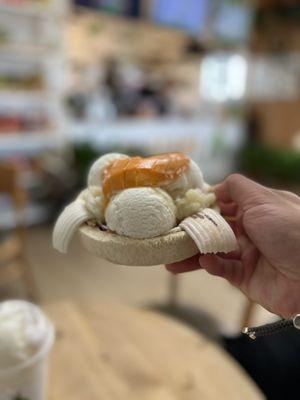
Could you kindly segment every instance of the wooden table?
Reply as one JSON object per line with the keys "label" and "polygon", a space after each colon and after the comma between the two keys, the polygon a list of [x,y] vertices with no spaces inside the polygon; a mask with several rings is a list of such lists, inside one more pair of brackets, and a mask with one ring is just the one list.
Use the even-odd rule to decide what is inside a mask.
{"label": "wooden table", "polygon": [[46,306],[46,311],[55,324],[57,331],[57,338],[51,357],[50,371],[49,400],[214,400],[218,399],[239,400],[262,399],[263,397],[255,385],[242,370],[223,350],[188,327],[169,318],[153,312],[133,309],[120,305],[104,304],[80,305],[73,303],[59,303]]}

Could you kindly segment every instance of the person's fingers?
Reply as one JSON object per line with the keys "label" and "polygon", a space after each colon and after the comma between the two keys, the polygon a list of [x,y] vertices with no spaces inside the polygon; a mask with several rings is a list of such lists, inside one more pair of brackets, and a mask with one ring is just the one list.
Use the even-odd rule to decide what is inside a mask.
{"label": "person's fingers", "polygon": [[235,250],[237,251],[233,251],[228,253],[218,253],[218,257],[219,256],[224,259],[236,260],[240,260],[241,258],[241,252],[239,250]]}
{"label": "person's fingers", "polygon": [[243,275],[243,267],[241,261],[237,260],[233,260],[225,259],[219,256],[213,255],[202,255],[199,259],[201,267],[206,270],[209,274],[221,277],[227,280],[232,284],[239,287],[242,283]]}
{"label": "person's fingers", "polygon": [[176,274],[193,271],[201,268],[199,262],[199,254],[182,261],[176,263],[168,264],[165,266],[168,271],[174,274]]}
{"label": "person's fingers", "polygon": [[243,212],[238,211],[236,215],[231,217],[232,216],[224,216],[223,214],[224,219],[225,219],[232,229],[236,236],[240,235],[244,233],[243,222],[242,215],[243,217]]}
{"label": "person's fingers", "polygon": [[243,281],[244,289],[248,284],[252,276],[258,261],[259,253],[258,249],[256,247],[247,236],[243,235],[241,235],[238,239],[239,246],[241,253],[241,259],[243,266]]}
{"label": "person's fingers", "polygon": [[252,242],[250,240],[245,234],[242,234],[238,236],[237,239],[239,247],[239,249],[242,255],[250,246],[253,246]]}
{"label": "person's fingers", "polygon": [[297,195],[293,193],[288,191],[280,190],[273,189],[274,192],[278,194],[278,195],[284,199],[292,202],[298,204],[300,204],[300,197]]}
{"label": "person's fingers", "polygon": [[253,201],[254,198],[257,203],[263,202],[267,194],[273,193],[272,191],[265,187],[241,175],[237,174],[231,175],[222,182],[214,187],[214,192],[218,200],[225,203],[235,202],[239,206],[243,207],[247,205],[249,201]]}
{"label": "person's fingers", "polygon": [[243,214],[244,216],[243,210],[239,210],[235,218],[235,229],[234,231],[236,236],[240,236],[245,234],[245,231],[243,223]]}
{"label": "person's fingers", "polygon": [[229,216],[231,217],[236,215],[238,208],[237,204],[232,202],[228,203],[225,203],[220,201],[219,203],[218,201],[218,207],[219,205],[221,214],[226,215],[224,216]]}

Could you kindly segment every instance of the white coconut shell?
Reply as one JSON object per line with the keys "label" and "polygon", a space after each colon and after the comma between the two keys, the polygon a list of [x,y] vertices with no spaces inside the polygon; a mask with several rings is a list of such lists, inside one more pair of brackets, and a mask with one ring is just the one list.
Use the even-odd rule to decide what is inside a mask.
{"label": "white coconut shell", "polygon": [[207,208],[194,215],[183,220],[179,225],[195,242],[201,254],[206,254],[210,253],[214,254],[221,253],[228,253],[237,249],[237,241],[234,233],[232,229],[225,219],[216,211],[209,208]]}
{"label": "white coconut shell", "polygon": [[101,230],[97,227],[92,227],[84,224],[80,229],[80,234],[83,244],[87,250],[94,254],[115,264],[131,266],[150,266],[178,262],[197,254],[199,251],[195,243],[185,231],[177,230],[168,234],[148,239],[135,239],[122,236]]}

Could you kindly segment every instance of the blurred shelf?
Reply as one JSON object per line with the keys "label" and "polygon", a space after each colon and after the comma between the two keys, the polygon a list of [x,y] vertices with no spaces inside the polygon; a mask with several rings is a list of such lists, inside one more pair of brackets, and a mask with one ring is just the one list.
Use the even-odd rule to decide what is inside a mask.
{"label": "blurred shelf", "polygon": [[1,89],[0,87],[0,98],[6,98],[6,99],[13,96],[14,98],[18,97],[23,99],[21,100],[27,100],[31,97],[37,98],[44,98],[49,95],[45,89],[41,90],[36,90],[16,89]]}
{"label": "blurred shelf", "polygon": [[0,90],[0,109],[2,106],[6,108],[11,106],[15,107],[21,106],[26,108],[32,105],[34,106],[43,104],[47,105],[53,100],[51,95],[51,91],[47,92],[46,90],[41,91],[27,90],[29,91],[23,90]]}
{"label": "blurred shelf", "polygon": [[40,172],[40,171],[30,169],[26,170],[26,169],[20,172],[18,176],[18,184],[19,186],[27,191],[38,188],[42,187],[43,183],[43,178]]}
{"label": "blurred shelf", "polygon": [[[184,139],[188,136],[198,139],[208,139],[213,136],[220,129],[220,122],[212,116],[202,116],[204,117],[189,118],[173,117],[148,119],[136,118],[126,118],[113,121],[108,121],[93,123],[78,122],[76,123],[70,122],[69,138],[75,142],[82,142],[87,141],[97,144],[114,143],[147,144],[154,141],[167,138],[168,142],[177,138]],[[235,140],[242,130],[242,122],[238,119],[232,118],[222,124],[223,133],[226,139],[230,139],[233,136]]]}
{"label": "blurred shelf", "polygon": [[11,5],[3,3],[0,3],[0,13],[4,13],[8,15],[13,15],[11,16],[20,15],[26,17],[38,17],[47,18],[52,15],[51,14],[52,10],[48,5],[39,6],[31,4],[23,5]]}
{"label": "blurred shelf", "polygon": [[232,118],[225,121],[208,114],[198,118],[176,118],[138,119],[122,119],[115,121],[89,124],[83,123],[70,124],[69,135],[69,140],[77,145],[88,144],[96,151],[112,149],[120,151],[132,148],[136,151],[142,151],[153,154],[179,150],[190,155],[200,165],[206,179],[214,183],[219,181],[234,171],[236,155],[244,141],[244,122],[237,118]]}
{"label": "blurred shelf", "polygon": [[26,226],[30,226],[38,224],[45,222],[49,219],[50,214],[49,209],[46,205],[37,204],[33,203],[28,205],[22,214],[17,216],[12,208],[5,198],[2,200],[0,196],[0,210],[1,214],[0,229],[5,230],[12,229],[16,227],[19,221],[23,221]]}
{"label": "blurred shelf", "polygon": [[27,156],[39,154],[40,152],[61,147],[65,144],[64,136],[56,131],[46,131],[44,132],[40,132],[36,134],[28,132],[29,133],[13,134],[0,134],[0,158],[3,158],[16,155]]}
{"label": "blurred shelf", "polygon": [[48,58],[49,54],[56,50],[55,46],[50,43],[40,44],[36,44],[8,43],[2,43],[0,46],[0,53],[2,58],[6,56],[10,57],[12,56],[20,58],[23,57],[34,57],[43,56]]}
{"label": "blurred shelf", "polygon": [[[51,122],[50,125],[56,127],[33,132],[0,133],[0,158],[15,156],[25,157],[40,153],[46,150],[61,147],[67,142],[64,134],[65,128],[65,118],[63,112],[63,98],[64,82],[63,75],[65,67],[64,60],[64,31],[70,3],[68,0],[45,0],[41,1],[0,0],[0,14],[8,28],[6,38],[0,44],[0,65],[3,77],[6,71],[25,71],[26,75],[30,71],[29,79],[19,80],[20,89],[18,89],[17,81],[9,85],[9,79],[2,78],[2,85],[0,89],[0,113],[20,112],[35,111],[44,113]],[[11,31],[19,26],[25,29],[25,36],[21,34],[13,35]],[[18,43],[18,40],[25,41],[28,36],[28,43]]]}

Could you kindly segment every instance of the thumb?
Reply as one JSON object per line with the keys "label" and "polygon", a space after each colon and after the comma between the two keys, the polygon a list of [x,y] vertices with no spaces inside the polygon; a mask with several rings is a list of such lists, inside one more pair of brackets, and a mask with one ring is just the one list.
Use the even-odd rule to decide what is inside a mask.
{"label": "thumb", "polygon": [[237,174],[231,175],[222,182],[214,187],[214,191],[219,201],[227,203],[232,202],[236,203],[240,207],[247,207],[247,205],[256,205],[265,203],[273,194],[272,190],[257,183],[241,175]]}

